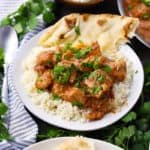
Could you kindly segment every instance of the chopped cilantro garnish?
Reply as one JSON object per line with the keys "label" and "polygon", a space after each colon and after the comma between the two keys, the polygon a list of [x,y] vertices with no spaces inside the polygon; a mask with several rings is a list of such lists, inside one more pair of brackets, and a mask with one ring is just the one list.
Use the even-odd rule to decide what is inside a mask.
{"label": "chopped cilantro garnish", "polygon": [[90,52],[92,48],[90,47],[85,48],[87,49],[82,49],[78,50],[75,54],[75,58],[79,59],[83,57],[87,54],[89,53],[87,52]]}
{"label": "chopped cilantro garnish", "polygon": [[57,53],[55,54],[56,58],[57,61],[61,61],[62,54],[61,53]]}
{"label": "chopped cilantro garnish", "polygon": [[71,73],[71,69],[70,68],[66,68],[63,66],[57,65],[55,66],[54,67],[53,73],[54,75],[54,79],[58,82],[62,84],[63,84],[67,83],[70,77]]}
{"label": "chopped cilantro garnish", "polygon": [[97,58],[96,57],[94,61],[90,61],[82,63],[83,66],[90,68],[95,70],[99,68],[99,63]]}
{"label": "chopped cilantro garnish", "polygon": [[142,0],[142,2],[146,5],[150,6],[150,0]]}
{"label": "chopped cilantro garnish", "polygon": [[78,82],[80,81],[76,82],[74,86],[79,88],[80,86],[80,82]]}
{"label": "chopped cilantro garnish", "polygon": [[100,83],[103,83],[105,79],[105,76],[104,75],[100,75],[97,79]]}
{"label": "chopped cilantro garnish", "polygon": [[73,48],[72,43],[66,43],[63,49],[64,53],[65,52],[68,50],[72,51],[73,53],[75,50],[75,48]]}
{"label": "chopped cilantro garnish", "polygon": [[80,78],[82,80],[83,80],[89,77],[90,73],[86,72],[82,74]]}
{"label": "chopped cilantro garnish", "polygon": [[76,107],[82,108],[83,106],[84,105],[80,102],[76,100],[75,99],[72,103],[73,106],[78,106]]}
{"label": "chopped cilantro garnish", "polygon": [[102,70],[108,73],[109,73],[113,70],[112,69],[109,65],[106,65],[102,67]]}
{"label": "chopped cilantro garnish", "polygon": [[98,94],[102,89],[102,87],[101,86],[97,86],[93,88],[92,89],[92,93],[94,94]]}
{"label": "chopped cilantro garnish", "polygon": [[91,72],[90,77],[95,78],[97,78],[97,74],[95,70],[94,72]]}
{"label": "chopped cilantro garnish", "polygon": [[79,26],[75,26],[74,29],[77,35],[80,35],[80,27]]}
{"label": "chopped cilantro garnish", "polygon": [[37,93],[42,93],[44,91],[41,89],[37,89]]}
{"label": "chopped cilantro garnish", "polygon": [[82,65],[89,68],[93,68],[93,66],[94,62],[87,62],[85,63],[86,62],[82,63]]}
{"label": "chopped cilantro garnish", "polygon": [[93,64],[93,69],[95,70],[99,68],[99,65],[98,58],[96,57]]}
{"label": "chopped cilantro garnish", "polygon": [[54,93],[52,93],[52,99],[55,100],[60,100],[60,96]]}
{"label": "chopped cilantro garnish", "polygon": [[78,43],[83,44],[83,41],[81,40],[78,41],[80,42]]}

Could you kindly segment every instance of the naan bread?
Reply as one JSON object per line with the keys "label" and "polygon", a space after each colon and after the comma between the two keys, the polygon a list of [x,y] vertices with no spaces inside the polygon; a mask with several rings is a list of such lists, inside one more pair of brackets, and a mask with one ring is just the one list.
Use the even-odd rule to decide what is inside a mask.
{"label": "naan bread", "polygon": [[95,150],[94,145],[93,143],[85,138],[81,137],[74,137],[73,139],[67,140],[58,145],[54,150]]}
{"label": "naan bread", "polygon": [[39,40],[39,44],[42,46],[47,47],[64,44],[70,42],[74,44],[74,45],[82,41],[87,44],[91,45],[92,43],[96,41],[98,42],[100,46],[102,51],[106,51],[107,50],[109,51],[116,50],[117,46],[128,41],[128,39],[133,37],[136,29],[139,24],[139,20],[136,18],[122,16],[107,14],[101,14],[97,15],[89,14],[71,14],[69,15],[64,17],[55,24],[49,28],[48,29],[42,36]]}

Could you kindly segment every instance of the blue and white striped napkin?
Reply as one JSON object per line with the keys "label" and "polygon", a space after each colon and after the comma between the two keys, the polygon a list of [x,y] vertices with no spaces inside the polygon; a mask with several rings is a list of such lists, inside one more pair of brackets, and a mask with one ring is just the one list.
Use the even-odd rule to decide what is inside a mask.
{"label": "blue and white striped napkin", "polygon": [[[8,97],[8,107],[9,109],[7,119],[7,126],[10,134],[12,138],[12,140],[8,141],[4,141],[0,142],[0,150],[21,150],[28,146],[32,144],[36,141],[36,136],[38,132],[38,128],[36,123],[31,117],[25,109],[23,104],[19,96],[16,91],[14,86],[13,81],[11,78],[11,73],[12,75],[13,71],[11,64],[9,65],[8,74],[8,88],[9,92]],[[16,9],[16,6],[20,5],[25,0],[0,0],[0,13],[1,15],[0,19],[1,19],[9,13],[10,13],[10,10],[14,11]],[[38,26],[32,31],[25,35],[24,39],[20,42],[20,48],[32,37],[44,28],[44,23],[41,21],[39,21]],[[16,50],[19,51],[19,50],[20,49]],[[8,5],[11,4],[13,5]]]}

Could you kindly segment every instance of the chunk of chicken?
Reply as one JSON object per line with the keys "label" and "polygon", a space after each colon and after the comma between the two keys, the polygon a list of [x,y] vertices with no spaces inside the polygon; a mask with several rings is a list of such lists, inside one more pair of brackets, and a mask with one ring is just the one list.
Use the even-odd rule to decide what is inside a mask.
{"label": "chunk of chicken", "polygon": [[43,51],[45,52],[41,52],[37,57],[37,58],[36,62],[37,60],[36,64],[39,65],[43,65],[48,67],[52,67],[53,64],[56,63],[56,58],[54,53],[49,51]]}
{"label": "chunk of chicken", "polygon": [[124,80],[126,76],[126,62],[122,59],[120,59],[116,61],[111,60],[106,57],[102,57],[100,61],[100,66],[105,66],[105,65],[110,67],[111,68],[111,72],[110,70],[109,75],[113,78],[115,82],[120,82]]}
{"label": "chunk of chicken", "polygon": [[85,79],[83,83],[86,86],[87,92],[90,94],[88,95],[96,98],[99,98],[103,96],[106,93],[112,88],[113,83],[110,77],[103,71],[99,69],[91,73],[89,77],[86,79]]}
{"label": "chunk of chicken", "polygon": [[95,120],[101,119],[106,113],[107,115],[107,113],[112,111],[112,109],[111,105],[112,99],[106,99],[102,100],[90,98],[87,100],[86,107],[87,107],[91,109],[91,113],[90,111],[86,116],[86,118],[90,120],[90,121]]}
{"label": "chunk of chicken", "polygon": [[46,70],[45,66],[41,65],[36,65],[34,68],[35,71],[40,75],[42,75]]}
{"label": "chunk of chicken", "polygon": [[59,95],[62,99],[66,101],[73,102],[75,101],[81,103],[81,104],[85,104],[86,100],[86,97],[83,91],[82,91],[78,88],[64,85],[56,83],[54,83],[52,90],[52,92]]}
{"label": "chunk of chicken", "polygon": [[94,42],[92,45],[92,49],[87,55],[87,57],[92,56],[100,57],[101,56],[101,52],[100,47],[98,43],[99,42]]}
{"label": "chunk of chicken", "polygon": [[53,81],[51,72],[48,70],[46,71],[38,78],[36,82],[36,86],[38,89],[42,89],[42,90],[46,89],[52,85],[52,81]]}

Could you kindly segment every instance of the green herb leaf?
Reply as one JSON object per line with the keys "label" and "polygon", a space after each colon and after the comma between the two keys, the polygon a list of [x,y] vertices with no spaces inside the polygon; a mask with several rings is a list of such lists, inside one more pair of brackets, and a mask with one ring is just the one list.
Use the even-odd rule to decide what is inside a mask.
{"label": "green herb leaf", "polygon": [[73,52],[76,50],[72,47],[72,43],[66,43],[63,49],[63,52],[67,52],[65,51],[69,50]]}
{"label": "green herb leaf", "polygon": [[112,69],[109,65],[106,65],[102,67],[102,70],[108,73],[109,73],[113,70]]}
{"label": "green herb leaf", "polygon": [[142,2],[146,5],[150,6],[150,0],[142,0]]}
{"label": "green herb leaf", "polygon": [[4,61],[4,51],[1,47],[0,49],[0,66],[3,67]]}
{"label": "green herb leaf", "polygon": [[61,61],[62,54],[61,53],[57,53],[55,54],[56,58],[56,59],[58,62]]}
{"label": "green herb leaf", "polygon": [[33,15],[31,16],[30,16],[29,20],[30,20],[28,24],[28,25],[30,29],[30,30],[35,28],[38,22],[37,18],[35,18],[37,17]]}
{"label": "green herb leaf", "polygon": [[0,26],[4,27],[4,26],[12,24],[11,23],[11,22],[10,18],[6,17],[8,18],[4,18],[4,19],[0,21]]}
{"label": "green herb leaf", "polygon": [[6,113],[8,108],[7,107],[4,103],[0,103],[0,116],[5,114]]}
{"label": "green herb leaf", "polygon": [[94,94],[98,94],[103,88],[101,86],[97,86],[93,88],[92,89],[92,93]]}
{"label": "green herb leaf", "polygon": [[55,100],[60,100],[60,96],[54,93],[52,93],[52,99]]}
{"label": "green herb leaf", "polygon": [[149,114],[150,116],[150,102],[145,102],[140,108],[140,110],[139,110],[141,114]]}
{"label": "green herb leaf", "polygon": [[77,35],[79,36],[80,34],[80,27],[79,26],[75,26],[74,29]]}
{"label": "green herb leaf", "polygon": [[16,31],[18,34],[23,32],[23,27],[21,23],[17,23],[14,27]]}
{"label": "green herb leaf", "polygon": [[94,62],[87,62],[85,63],[85,62],[81,64],[85,67],[92,68],[93,68]]}
{"label": "green herb leaf", "polygon": [[40,15],[38,14],[42,13],[42,10],[39,4],[40,3],[32,3],[31,8],[32,12],[36,15]]}
{"label": "green herb leaf", "polygon": [[97,80],[101,83],[103,83],[105,80],[105,76],[103,75],[101,75],[97,77]]}
{"label": "green herb leaf", "polygon": [[6,127],[4,126],[3,122],[0,122],[0,141],[5,140],[7,140],[11,139],[11,138]]}
{"label": "green herb leaf", "polygon": [[41,89],[37,89],[37,92],[40,93],[44,92],[45,91]]}
{"label": "green herb leaf", "polygon": [[54,65],[54,70],[53,71],[54,75],[54,79],[58,82],[62,84],[63,84],[67,83],[70,77],[71,73],[71,69],[69,68],[65,68],[64,66],[56,65],[55,67]]}
{"label": "green herb leaf", "polygon": [[91,47],[87,47],[89,48],[78,50],[75,54],[75,58],[79,59],[83,57],[87,54],[89,53],[87,52],[89,52],[93,49]]}
{"label": "green herb leaf", "polygon": [[50,22],[54,21],[55,17],[55,15],[49,11],[45,10],[43,13],[43,20],[47,23],[52,23]]}
{"label": "green herb leaf", "polygon": [[149,142],[150,140],[150,130],[144,133],[144,140]]}
{"label": "green herb leaf", "polygon": [[9,25],[15,28],[16,31],[19,37],[20,40],[24,35],[26,33],[32,29],[36,26],[38,22],[37,21],[37,17],[40,15],[42,15],[44,20],[47,22],[45,23],[51,23],[54,19],[55,17],[53,12],[54,8],[54,2],[47,1],[43,0],[28,0],[18,8],[18,10],[12,13],[5,18],[0,22],[0,26],[4,26]]}
{"label": "green herb leaf", "polygon": [[82,108],[84,105],[80,102],[76,100],[75,99],[72,103],[73,106],[78,106],[76,107]]}
{"label": "green herb leaf", "polygon": [[130,112],[121,120],[126,123],[130,122],[134,120],[136,120],[137,116],[135,112]]}

